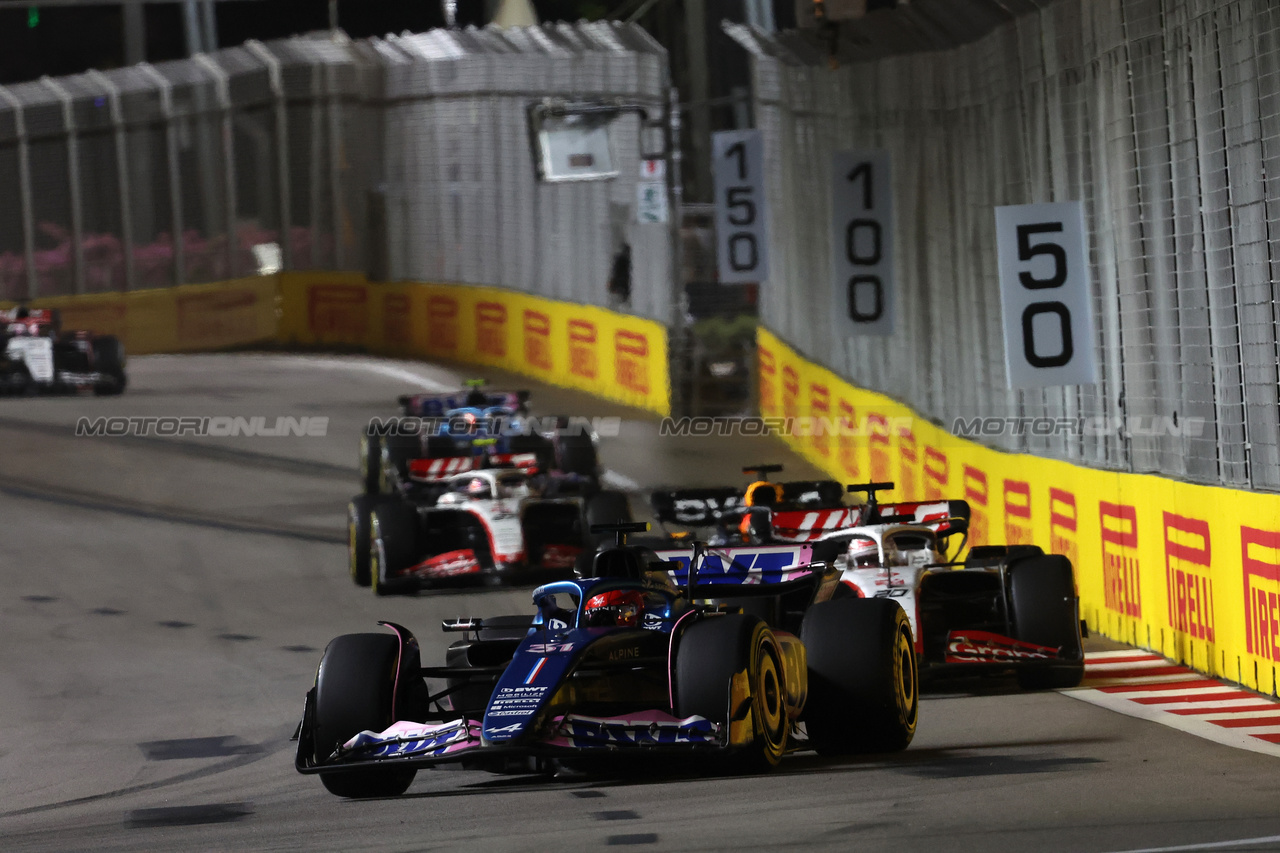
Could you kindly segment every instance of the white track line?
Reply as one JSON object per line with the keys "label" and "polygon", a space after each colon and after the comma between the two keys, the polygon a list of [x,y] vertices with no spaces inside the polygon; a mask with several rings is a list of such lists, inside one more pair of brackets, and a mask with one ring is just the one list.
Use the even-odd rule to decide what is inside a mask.
{"label": "white track line", "polygon": [[1195,851],[1221,849],[1252,846],[1280,842],[1280,835],[1254,838],[1165,847],[1147,848],[1123,851],[1117,851],[1117,853],[1183,853],[1183,851]]}
{"label": "white track line", "polygon": [[345,360],[328,358],[301,358],[281,360],[292,366],[333,370],[360,370],[381,375],[385,377],[410,384],[429,392],[444,393],[458,390],[457,386],[447,385],[425,377],[406,368],[389,363],[362,359]]}

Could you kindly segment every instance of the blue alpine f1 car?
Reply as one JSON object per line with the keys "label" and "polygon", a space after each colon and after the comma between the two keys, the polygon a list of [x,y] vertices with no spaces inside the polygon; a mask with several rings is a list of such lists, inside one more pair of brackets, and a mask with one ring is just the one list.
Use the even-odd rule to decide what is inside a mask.
{"label": "blue alpine f1 car", "polygon": [[650,756],[704,756],[721,760],[698,764],[726,769],[768,769],[787,752],[810,748],[825,754],[901,750],[910,743],[916,727],[918,674],[907,616],[893,599],[830,599],[839,575],[826,563],[807,564],[805,553],[773,554],[779,546],[709,553],[701,544],[669,561],[645,547],[625,544],[625,534],[649,528],[643,523],[607,525],[619,542],[596,553],[589,569],[574,580],[550,583],[533,590],[534,615],[451,620],[442,628],[464,634],[448,648],[444,666],[422,667],[418,642],[406,627],[384,622],[391,632],[340,635],[326,647],[297,732],[296,769],[303,774],[319,774],[328,791],[343,797],[395,796],[407,790],[419,768],[452,761],[500,771],[515,756],[537,761]]}

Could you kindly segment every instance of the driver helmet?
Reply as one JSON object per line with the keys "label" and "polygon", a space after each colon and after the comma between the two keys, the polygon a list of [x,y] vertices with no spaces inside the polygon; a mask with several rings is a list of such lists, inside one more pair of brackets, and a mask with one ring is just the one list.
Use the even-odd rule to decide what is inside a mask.
{"label": "driver helmet", "polygon": [[583,622],[585,627],[638,627],[645,605],[644,593],[634,589],[620,589],[601,593],[588,599],[583,609]]}
{"label": "driver helmet", "polygon": [[880,555],[878,545],[874,540],[867,538],[855,538],[850,541],[848,552],[848,565],[861,568],[866,567],[877,567],[880,563]]}
{"label": "driver helmet", "polygon": [[480,477],[475,477],[468,481],[466,488],[467,493],[472,496],[487,495],[489,490],[488,484],[484,478]]}

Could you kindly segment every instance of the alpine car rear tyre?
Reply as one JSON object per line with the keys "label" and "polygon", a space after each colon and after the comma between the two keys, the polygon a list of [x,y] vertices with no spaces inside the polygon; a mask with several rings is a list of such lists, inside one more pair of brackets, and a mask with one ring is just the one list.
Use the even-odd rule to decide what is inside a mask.
{"label": "alpine car rear tyre", "polygon": [[[330,642],[321,661],[316,680],[314,715],[315,760],[322,763],[340,746],[361,731],[383,731],[393,723],[394,681],[400,643],[396,637],[384,634],[364,633],[342,635]],[[395,767],[386,769],[367,769],[321,774],[321,781],[331,793],[342,797],[357,798],[398,796],[406,791],[416,775],[413,767]]]}
{"label": "alpine car rear tyre", "polygon": [[348,558],[349,572],[353,582],[358,586],[365,587],[370,586],[370,535],[371,515],[379,496],[365,494],[356,496],[348,503]]}
{"label": "alpine car rear tyre", "polygon": [[360,436],[359,453],[359,468],[363,493],[367,495],[376,495],[380,490],[382,474],[381,468],[382,458],[381,436],[367,431]]}
{"label": "alpine car rear tyre", "polygon": [[384,501],[375,507],[370,517],[369,558],[370,585],[376,595],[387,595],[411,591],[414,585],[412,581],[396,577],[400,572],[415,564],[419,555],[419,518],[414,505],[404,501]]}
{"label": "alpine car rear tyre", "polygon": [[680,636],[675,667],[676,713],[682,718],[697,715],[729,727],[733,676],[745,670],[750,698],[750,709],[754,732],[752,744],[731,760],[729,769],[747,772],[767,770],[777,764],[786,748],[790,725],[785,706],[786,689],[781,655],[776,640],[767,625],[756,617],[734,614],[705,618],[694,623]]}
{"label": "alpine car rear tyre", "polygon": [[1010,599],[1016,638],[1021,641],[1060,650],[1069,662],[1041,666],[1022,666],[1017,672],[1019,684],[1026,689],[1060,689],[1078,686],[1084,677],[1084,661],[1072,566],[1068,558],[1060,555],[1030,557],[1009,568]]}
{"label": "alpine car rear tyre", "polygon": [[906,749],[915,734],[919,707],[919,673],[910,624],[900,604],[890,599],[865,599],[851,598],[818,603],[809,608],[802,623],[801,638],[806,650],[809,674],[808,697],[803,716],[810,739],[820,754],[837,755],[858,752],[886,752]]}

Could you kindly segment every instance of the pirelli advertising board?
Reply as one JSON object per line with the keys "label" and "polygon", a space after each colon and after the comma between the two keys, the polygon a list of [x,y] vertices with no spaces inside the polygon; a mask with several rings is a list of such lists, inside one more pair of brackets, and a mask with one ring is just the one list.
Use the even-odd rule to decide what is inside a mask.
{"label": "pirelli advertising board", "polygon": [[596,307],[556,301],[503,289],[451,284],[405,283],[371,284],[360,274],[333,272],[288,272],[233,281],[153,290],[46,298],[32,304],[61,309],[64,327],[119,336],[130,354],[218,350],[273,343],[304,347],[328,347],[497,367],[660,414],[670,413],[666,328],[656,322]]}
{"label": "pirelli advertising board", "polygon": [[556,385],[579,389],[607,399],[666,415],[670,411],[666,328],[656,322],[591,306],[566,303],[502,289],[462,285],[414,283],[369,284],[359,275],[332,273],[280,273],[281,320],[280,341],[299,346],[349,346],[389,354],[492,366],[521,373]]}
{"label": "pirelli advertising board", "polygon": [[1032,543],[1072,558],[1084,616],[1093,631],[1139,646],[1266,693],[1277,693],[1280,664],[1280,496],[1181,483],[1155,476],[1100,471],[1033,456],[998,452],[936,425],[883,395],[859,389],[804,358],[763,328],[758,336],[761,409],[766,419],[794,418],[790,428],[781,427],[786,442],[834,477],[844,480],[895,480],[900,487],[883,499],[950,497],[967,499],[971,509],[970,544]]}

